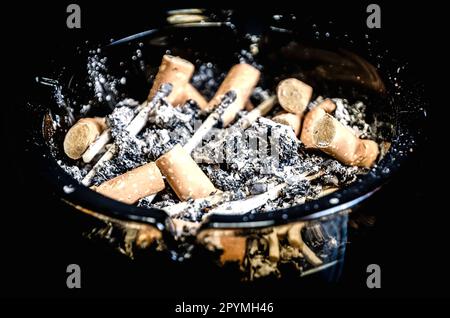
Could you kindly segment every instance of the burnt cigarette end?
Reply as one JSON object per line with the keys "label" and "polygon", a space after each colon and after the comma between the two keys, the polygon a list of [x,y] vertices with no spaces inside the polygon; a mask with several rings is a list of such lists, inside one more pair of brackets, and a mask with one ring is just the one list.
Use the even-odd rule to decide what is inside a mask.
{"label": "burnt cigarette end", "polygon": [[94,189],[97,192],[103,195],[124,203],[133,204],[142,198],[158,192],[164,189],[165,187],[164,181],[158,168],[154,162],[150,162],[127,172],[103,183]]}
{"label": "burnt cigarette end", "polygon": [[281,106],[288,112],[298,114],[302,114],[305,110],[311,98],[312,94],[312,87],[297,79],[293,78],[289,78],[282,81],[278,84],[277,90],[277,94],[278,100]]}
{"label": "burnt cigarette end", "polygon": [[64,151],[69,158],[74,159],[79,159],[87,149],[91,143],[93,143],[96,139],[107,127],[105,118],[85,118],[81,119],[70,128],[65,137],[63,145]]}
{"label": "burnt cigarette end", "polygon": [[166,178],[172,188],[180,199],[184,201],[191,198],[196,199],[205,197],[216,191],[214,186],[206,175],[188,153],[181,145],[177,144],[174,148],[156,160],[157,165]]}

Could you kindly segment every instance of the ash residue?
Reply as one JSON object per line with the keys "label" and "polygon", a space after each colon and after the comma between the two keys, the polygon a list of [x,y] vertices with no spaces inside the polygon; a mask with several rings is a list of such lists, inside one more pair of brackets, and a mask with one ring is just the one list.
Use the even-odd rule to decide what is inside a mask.
{"label": "ash residue", "polygon": [[246,130],[242,130],[232,127],[219,137],[212,140],[201,148],[194,152],[193,157],[199,161],[205,158],[210,160],[202,166],[205,172],[218,189],[241,194],[240,198],[265,192],[269,183],[278,184],[284,182],[288,184],[279,199],[269,203],[256,210],[265,211],[281,207],[287,207],[305,200],[305,196],[312,187],[309,181],[305,179],[305,175],[318,172],[323,162],[323,157],[308,154],[304,151],[301,143],[290,128],[265,118],[259,118],[253,125]]}
{"label": "ash residue", "polygon": [[333,98],[333,100],[336,105],[336,109],[334,114],[335,118],[343,124],[352,128],[355,132],[358,137],[365,139],[375,139],[376,135],[372,128],[366,121],[366,105],[359,101],[349,105],[347,99]]}
{"label": "ash residue", "polygon": [[[270,187],[284,184],[279,196],[252,210],[253,213],[289,207],[317,198],[326,189],[337,188],[354,181],[358,174],[367,172],[362,168],[344,166],[337,161],[319,152],[307,151],[289,127],[274,122],[267,118],[260,118],[244,131],[237,124],[224,129],[216,128],[209,134],[204,142],[192,152],[193,157],[218,190],[227,192],[227,200],[242,200],[249,196],[266,193]],[[173,107],[164,99],[150,110],[148,124],[137,136],[130,136],[125,129],[142,107],[137,101],[127,98],[116,103],[107,95],[117,96],[117,84],[122,83],[106,75],[105,60],[97,56],[89,61],[89,76],[97,98],[114,109],[106,118],[117,153],[114,158],[103,165],[93,179],[93,184],[97,185],[150,161],[154,161],[178,144],[184,145],[208,115],[200,111],[195,102],[190,101],[179,107]],[[366,120],[366,106],[360,102],[351,104],[345,99],[334,98],[337,108],[333,115],[342,123],[350,127],[362,138],[376,138],[375,124],[369,125]],[[192,83],[208,100],[212,97],[226,74],[212,63],[203,63],[192,79]],[[145,198],[139,201],[138,206],[163,208],[180,202],[174,192],[168,187],[151,200]],[[195,201],[177,218],[199,221],[209,209],[214,208],[206,202]],[[79,182],[92,166],[79,162],[71,165],[64,161],[59,164]],[[252,94],[253,102],[258,103],[268,97],[270,92],[258,86]],[[238,56],[241,60],[255,65],[251,54],[243,50]],[[318,104],[322,98],[310,103],[310,108]],[[246,115],[247,111],[240,111],[238,118]],[[278,112],[280,108],[273,108],[272,113]]]}
{"label": "ash residue", "polygon": [[77,181],[80,182],[83,178],[88,172],[86,167],[80,167],[76,165],[70,165],[66,163],[65,164],[62,160],[58,160],[57,162],[64,171]]}
{"label": "ash residue", "polygon": [[194,128],[196,125],[200,125],[200,113],[194,104],[188,103],[180,107],[174,107],[166,103],[162,103],[150,112],[149,119],[150,127],[144,130],[142,137],[146,144],[146,150],[149,160],[155,160],[179,143],[183,146],[194,132]]}
{"label": "ash residue", "polygon": [[[205,143],[194,150],[193,157],[218,189],[232,193],[233,200],[238,200],[267,191],[269,184],[287,183],[278,197],[251,211],[254,213],[289,207],[318,197],[323,189],[338,187],[354,181],[359,173],[365,172],[362,168],[345,166],[337,161],[317,152],[307,152],[289,127],[274,122],[266,118],[260,118],[245,131],[234,125],[226,129],[216,129]],[[154,161],[178,143],[185,144],[205,117],[192,102],[179,107],[174,107],[164,101],[150,111],[148,127],[135,137],[129,135],[125,129],[139,109],[137,101],[127,99],[117,104],[113,111],[107,118],[118,154],[98,170],[97,174],[93,180],[93,184],[97,185],[150,161]],[[373,132],[364,117],[365,106],[361,103],[350,105],[344,99],[334,99],[338,107],[335,116],[343,123],[353,128],[362,136],[372,136]],[[151,202],[144,198],[139,202],[138,206],[162,208],[180,202],[171,189],[165,189]],[[187,220],[199,221],[210,206],[205,202],[195,202],[178,217]],[[62,167],[79,182],[87,172],[87,168],[83,166],[72,166],[61,163]]]}
{"label": "ash residue", "polygon": [[134,109],[127,105],[122,104],[118,104],[114,109],[111,114],[107,116],[108,125],[111,129],[111,133],[114,138],[121,133],[127,126],[129,124],[136,114]]}
{"label": "ash residue", "polygon": [[137,112],[136,102],[129,99],[118,104],[113,111],[107,118],[111,129],[111,133],[117,151],[117,155],[99,169],[97,174],[93,179],[93,184],[97,185],[105,181],[115,177],[150,161],[154,161],[178,143],[184,144],[190,137],[194,131],[194,125],[199,115],[194,105],[188,103],[181,107],[174,107],[165,102],[159,104],[149,113],[149,127],[135,137],[130,135],[125,129],[134,117]]}

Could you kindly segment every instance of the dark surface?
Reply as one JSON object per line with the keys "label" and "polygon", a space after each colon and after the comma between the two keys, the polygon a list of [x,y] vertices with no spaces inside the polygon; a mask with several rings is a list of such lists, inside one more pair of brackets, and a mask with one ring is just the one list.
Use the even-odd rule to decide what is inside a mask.
{"label": "dark surface", "polygon": [[[441,175],[436,160],[440,161],[439,148],[432,145],[433,138],[431,132],[437,125],[437,121],[429,122],[430,137],[421,150],[387,186],[368,201],[364,208],[366,212],[377,214],[377,225],[364,236],[349,244],[346,264],[341,282],[333,285],[301,284],[295,280],[261,282],[255,285],[243,285],[229,280],[226,275],[211,272],[201,264],[188,263],[181,266],[164,260],[156,260],[151,264],[138,265],[82,238],[76,224],[77,220],[66,210],[64,205],[51,195],[51,191],[24,150],[25,144],[19,118],[28,113],[19,107],[27,98],[27,92],[35,76],[45,74],[46,61],[62,44],[86,38],[107,38],[111,34],[121,33],[125,35],[145,29],[152,10],[131,5],[124,8],[112,4],[95,6],[81,3],[83,29],[69,31],[65,26],[65,4],[44,5],[40,3],[11,9],[10,14],[18,17],[9,24],[5,41],[9,43],[8,58],[3,61],[7,70],[7,88],[3,95],[9,95],[2,112],[2,138],[10,154],[2,156],[6,172],[3,183],[1,216],[2,228],[0,236],[2,244],[0,297],[53,298],[116,297],[164,298],[170,301],[181,301],[182,297],[205,297],[221,301],[230,300],[237,296],[264,297],[268,300],[287,299],[294,301],[298,298],[333,299],[425,298],[446,296],[450,275],[445,259],[448,248],[447,219],[447,198],[440,196],[437,184],[433,184],[435,177]],[[382,7],[382,32],[387,44],[396,55],[409,61],[415,77],[424,82],[430,104],[429,114],[439,113],[444,109],[439,93],[443,87],[438,78],[441,67],[439,41],[427,35],[438,31],[439,19],[435,18],[442,7],[410,4],[396,8],[385,3]],[[364,27],[365,5],[356,3],[342,11],[337,7],[321,8],[321,14],[346,16],[350,27]],[[77,262],[82,268],[82,290],[69,290],[65,287],[66,265]],[[370,290],[365,286],[367,264],[378,263],[382,270],[382,289]],[[319,8],[308,8],[311,12]]]}

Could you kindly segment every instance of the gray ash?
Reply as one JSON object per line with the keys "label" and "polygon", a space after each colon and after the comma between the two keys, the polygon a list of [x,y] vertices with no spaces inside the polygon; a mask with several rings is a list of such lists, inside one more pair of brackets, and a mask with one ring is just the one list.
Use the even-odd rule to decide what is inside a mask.
{"label": "gray ash", "polygon": [[[210,179],[217,189],[228,192],[227,200],[237,200],[266,192],[272,186],[287,183],[279,197],[250,212],[257,213],[293,206],[318,197],[322,190],[332,187],[340,187],[356,180],[358,174],[365,173],[367,169],[346,166],[320,152],[306,150],[301,142],[289,127],[275,122],[267,118],[260,118],[245,130],[239,129],[238,125],[223,129],[214,129],[205,141],[193,151],[192,156]],[[154,161],[178,144],[184,145],[204,120],[206,116],[192,100],[179,107],[174,107],[168,103],[164,99],[151,110],[147,127],[135,137],[128,134],[125,128],[140,109],[138,101],[130,99],[123,99],[117,103],[107,118],[113,140],[117,148],[117,155],[111,160],[101,167],[93,180],[93,184],[97,185],[150,161]],[[337,108],[334,115],[340,122],[350,127],[362,138],[376,138],[376,127],[366,122],[366,106],[360,102],[351,104],[345,99],[334,98]],[[192,84],[208,99],[212,97],[226,74],[211,63],[203,63],[192,79]],[[140,199],[138,206],[152,208],[163,208],[180,202],[174,192],[168,186],[151,201],[146,198]],[[203,202],[193,202],[189,208],[177,217],[185,220],[200,221],[204,215],[212,207]],[[91,166],[80,162],[69,164],[65,161],[59,163],[66,172],[79,181],[84,177]],[[97,90],[109,88],[114,91],[116,80],[108,87],[108,77],[94,71],[93,85]],[[253,92],[252,100],[258,103],[267,98],[270,92],[258,86]],[[241,51],[238,58],[253,63],[252,55]],[[323,98],[310,102],[309,109],[318,104]],[[305,178],[319,172],[319,176],[310,181]],[[247,112],[242,110],[238,116],[245,116]],[[108,100],[110,106],[114,100]]]}
{"label": "gray ash", "polygon": [[77,166],[76,164],[74,165],[70,165],[65,163],[61,160],[56,161],[60,167],[73,178],[80,183],[83,178],[88,172],[86,166],[82,167]]}
{"label": "gray ash", "polygon": [[355,132],[358,137],[366,139],[374,139],[377,137],[372,127],[367,123],[366,118],[366,105],[359,101],[352,104],[348,103],[347,99],[333,98],[333,100],[337,107],[334,114],[335,118],[343,124],[352,128]]}
{"label": "gray ash", "polygon": [[155,160],[179,143],[184,145],[194,132],[195,127],[200,124],[200,113],[195,105],[188,103],[180,107],[174,107],[166,103],[161,103],[150,112],[149,117],[150,128],[145,129],[141,136],[146,144],[146,148],[147,158],[154,161]]}
{"label": "gray ash", "polygon": [[332,159],[328,159],[322,164],[325,174],[320,178],[324,185],[328,184],[336,186],[341,186],[352,182],[356,180],[357,174],[363,173],[366,169],[353,166],[346,166],[342,164],[336,160]]}
{"label": "gray ash", "polygon": [[135,117],[135,113],[134,109],[123,105],[117,105],[114,109],[111,114],[107,116],[108,125],[111,129],[111,133],[114,138],[121,133],[131,121]]}
{"label": "gray ash", "polygon": [[[301,144],[290,128],[265,118],[259,118],[254,124],[245,131],[232,127],[221,136],[213,140],[194,152],[193,157],[200,161],[205,157],[210,159],[207,165],[202,165],[205,172],[218,189],[225,191],[239,191],[248,195],[256,193],[255,184],[260,186],[270,183],[278,184],[284,181],[292,185],[302,183],[305,172],[313,170],[317,160],[304,160],[311,157],[301,150]],[[218,149],[221,153],[217,154]]]}

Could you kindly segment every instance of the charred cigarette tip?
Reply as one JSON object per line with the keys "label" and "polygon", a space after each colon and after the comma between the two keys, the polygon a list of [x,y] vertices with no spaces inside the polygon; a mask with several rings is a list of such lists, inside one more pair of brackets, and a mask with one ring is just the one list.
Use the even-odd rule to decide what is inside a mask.
{"label": "charred cigarette tip", "polygon": [[288,231],[288,242],[294,247],[298,248],[303,255],[305,256],[306,260],[314,266],[318,266],[324,263],[305,243],[302,238],[301,231],[305,227],[305,223],[297,223],[292,226]]}

